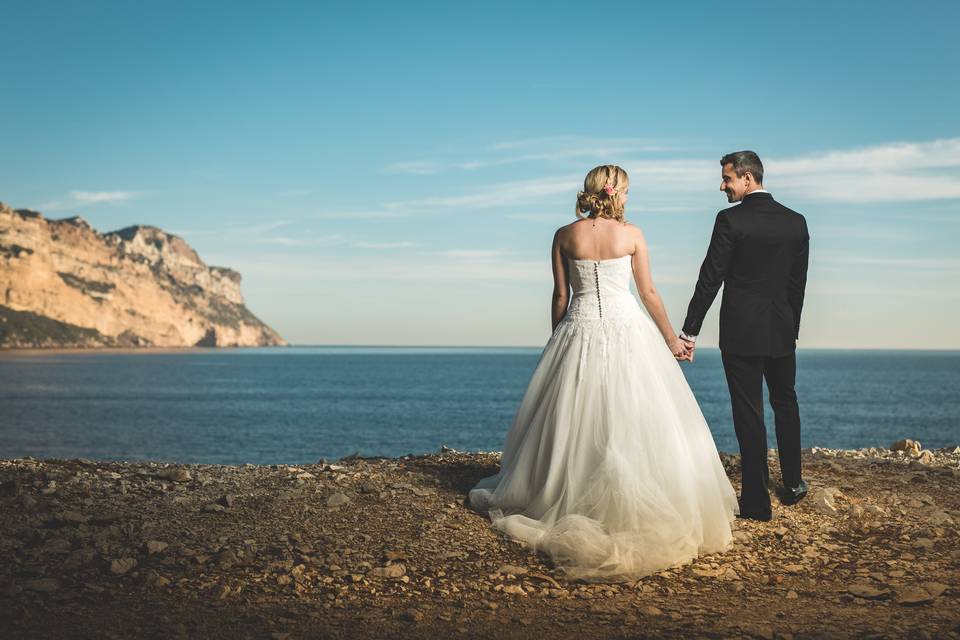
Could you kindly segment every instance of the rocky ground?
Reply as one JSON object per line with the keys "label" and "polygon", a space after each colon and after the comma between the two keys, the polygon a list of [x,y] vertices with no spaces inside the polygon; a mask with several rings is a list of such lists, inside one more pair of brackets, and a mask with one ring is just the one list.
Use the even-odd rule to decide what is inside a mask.
{"label": "rocky ground", "polygon": [[[437,454],[393,459],[354,458],[301,466],[224,466],[19,459],[0,461],[0,637],[5,638],[394,638],[530,638],[727,637],[794,638],[873,637],[960,638],[960,448],[924,451],[907,441],[894,450],[815,450],[804,452],[804,474],[814,490],[795,508],[776,506],[772,522],[737,521],[732,550],[626,584],[587,584],[568,581],[547,562],[492,530],[486,519],[464,507],[465,494],[479,478],[497,472],[499,455],[442,451]],[[739,487],[736,456],[723,456],[732,480]]]}

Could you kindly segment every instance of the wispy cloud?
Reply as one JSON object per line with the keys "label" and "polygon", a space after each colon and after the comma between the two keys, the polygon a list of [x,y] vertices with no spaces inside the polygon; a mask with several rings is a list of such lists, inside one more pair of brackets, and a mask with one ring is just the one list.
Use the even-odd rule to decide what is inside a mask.
{"label": "wispy cloud", "polygon": [[247,224],[231,224],[213,228],[186,229],[180,228],[171,229],[170,232],[182,237],[193,236],[207,236],[211,235],[225,237],[259,237],[266,233],[296,223],[291,220],[276,220],[261,223]]}
{"label": "wispy cloud", "polygon": [[652,147],[663,148],[663,141],[651,138],[633,137],[607,137],[564,135],[551,136],[503,141],[491,145],[492,149],[498,151],[536,148],[555,147],[560,146],[569,148],[575,146],[591,148],[605,147],[610,148],[614,147],[623,148]]}
{"label": "wispy cloud", "polygon": [[361,239],[349,234],[321,234],[311,231],[302,231],[295,236],[250,236],[254,243],[265,245],[276,245],[288,247],[331,247],[335,246],[369,250],[393,250],[413,248],[419,246],[416,242],[405,240],[376,241]]}
{"label": "wispy cloud", "polygon": [[[765,181],[771,190],[798,199],[855,203],[898,202],[960,199],[960,137],[922,142],[901,142],[844,150],[830,150],[793,157],[776,157],[765,159]],[[631,177],[632,190],[638,194],[631,208],[656,213],[701,210],[704,196],[715,196],[719,183],[719,166],[716,158],[671,158],[681,145],[654,144],[644,139],[581,138],[561,136],[499,143],[492,148],[520,154],[474,161],[441,162],[423,161],[392,165],[397,171],[406,167],[410,172],[431,173],[452,169],[472,169],[515,162],[534,161],[544,164],[563,158],[592,157],[608,160],[619,153],[629,157],[620,161]],[[480,209],[513,205],[556,204],[556,196],[568,192],[572,197],[582,184],[583,174],[578,173],[482,186],[465,193],[431,197],[418,200],[387,202],[383,208],[395,211],[411,209]],[[634,154],[641,152],[661,152],[662,158],[636,158]]]}
{"label": "wispy cloud", "polygon": [[360,241],[353,243],[354,247],[365,249],[392,249],[409,248],[418,246],[417,243],[410,241],[382,242],[377,242]]}
{"label": "wispy cloud", "polygon": [[575,136],[556,136],[551,137],[510,141],[497,143],[468,159],[440,160],[418,160],[393,163],[385,168],[387,172],[417,175],[429,175],[452,170],[468,171],[520,163],[553,163],[577,159],[609,160],[642,153],[676,151],[678,147],[643,138],[610,138]]}
{"label": "wispy cloud", "polygon": [[81,204],[85,204],[109,202],[116,202],[129,199],[135,195],[135,192],[121,191],[100,191],[96,192],[80,191],[71,191],[70,196]]}
{"label": "wispy cloud", "polygon": [[531,282],[550,283],[550,262],[542,260],[504,259],[466,259],[433,254],[428,258],[424,256],[390,262],[355,259],[351,261],[315,259],[311,256],[284,255],[266,260],[248,257],[238,259],[234,256],[215,259],[227,260],[246,277],[280,278],[286,280],[316,282],[316,273],[323,273],[325,282],[390,281],[410,283],[437,282],[454,283],[463,281],[482,282]]}
{"label": "wispy cloud", "polygon": [[770,176],[769,184],[776,184],[778,189],[795,193],[809,199],[858,203],[960,199],[960,137],[922,142],[902,142],[845,150],[837,150],[784,159],[773,158],[765,163],[765,175]]}
{"label": "wispy cloud", "polygon": [[350,220],[373,219],[380,219],[401,218],[410,215],[406,212],[395,209],[369,209],[367,210],[351,211],[347,210],[341,211],[323,211],[310,214],[304,217],[309,219],[330,220]]}
{"label": "wispy cloud", "polygon": [[871,146],[849,150],[830,151],[784,160],[773,160],[768,163],[774,170],[788,174],[796,174],[873,171],[908,171],[922,169],[939,169],[949,167],[960,167],[960,137],[923,142],[902,142]]}
{"label": "wispy cloud", "polygon": [[937,272],[945,274],[960,272],[960,259],[953,257],[936,257],[930,256],[916,257],[863,256],[826,255],[818,258],[817,262],[830,266],[855,267],[869,267],[873,269],[888,269]]}
{"label": "wispy cloud", "polygon": [[484,187],[474,192],[459,195],[439,196],[414,200],[387,202],[384,206],[389,209],[454,208],[480,209],[541,201],[546,198],[564,193],[576,194],[578,176],[567,176],[547,177],[538,179],[495,184]]}
{"label": "wispy cloud", "polygon": [[84,206],[109,203],[116,203],[128,200],[137,196],[140,192],[128,191],[83,191],[75,190],[69,192],[67,197],[47,202],[41,205],[41,211],[54,211],[69,210]]}
{"label": "wispy cloud", "polygon": [[253,239],[257,244],[276,245],[291,247],[302,247],[331,246],[344,244],[346,241],[346,237],[336,234],[328,235],[308,235],[293,237],[284,236],[262,237]]}
{"label": "wispy cloud", "polygon": [[452,249],[435,252],[439,255],[445,256],[449,258],[466,259],[486,259],[499,257],[505,254],[503,251],[498,249]]}
{"label": "wispy cloud", "polygon": [[573,206],[571,205],[566,216],[561,212],[557,211],[551,212],[517,212],[504,214],[504,218],[523,221],[547,223],[555,225],[574,220],[573,213]]}

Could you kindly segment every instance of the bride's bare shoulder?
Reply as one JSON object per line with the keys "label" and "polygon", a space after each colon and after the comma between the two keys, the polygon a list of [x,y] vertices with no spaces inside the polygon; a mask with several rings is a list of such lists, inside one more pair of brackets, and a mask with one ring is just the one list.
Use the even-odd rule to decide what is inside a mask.
{"label": "bride's bare shoulder", "polygon": [[580,219],[567,224],[560,227],[556,230],[555,235],[558,238],[562,238],[574,233],[575,229],[580,228],[578,227],[583,225],[581,223],[585,222],[584,220]]}
{"label": "bride's bare shoulder", "polygon": [[644,236],[640,227],[629,221],[624,221],[624,228],[628,234],[634,237],[641,238]]}

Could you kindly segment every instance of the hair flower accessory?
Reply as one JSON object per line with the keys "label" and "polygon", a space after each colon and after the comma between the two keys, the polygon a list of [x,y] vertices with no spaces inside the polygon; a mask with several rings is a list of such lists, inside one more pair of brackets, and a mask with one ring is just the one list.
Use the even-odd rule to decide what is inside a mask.
{"label": "hair flower accessory", "polygon": [[608,184],[603,187],[603,191],[608,195],[613,195],[614,191],[615,191],[614,187],[610,184]]}

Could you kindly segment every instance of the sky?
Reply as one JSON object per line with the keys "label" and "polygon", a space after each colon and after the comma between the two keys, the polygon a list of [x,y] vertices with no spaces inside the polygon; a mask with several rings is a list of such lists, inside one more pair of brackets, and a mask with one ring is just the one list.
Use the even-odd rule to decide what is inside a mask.
{"label": "sky", "polygon": [[[650,246],[653,276],[674,326],[680,328],[718,209],[729,206],[718,187],[722,154],[752,148],[765,161],[765,185],[781,203],[806,215],[811,236],[810,268],[800,347],[960,349],[960,81],[960,2],[761,2],[485,3],[0,2],[6,36],[0,41],[0,75],[5,91],[0,106],[0,201],[56,218],[81,215],[102,233],[134,224],[153,225],[185,238],[208,264],[237,269],[248,308],[293,344],[542,346],[550,335],[550,245],[555,229],[574,220],[574,200],[586,173],[597,164],[620,164],[632,177],[627,218],[642,229]],[[697,344],[717,343],[719,295]]]}

